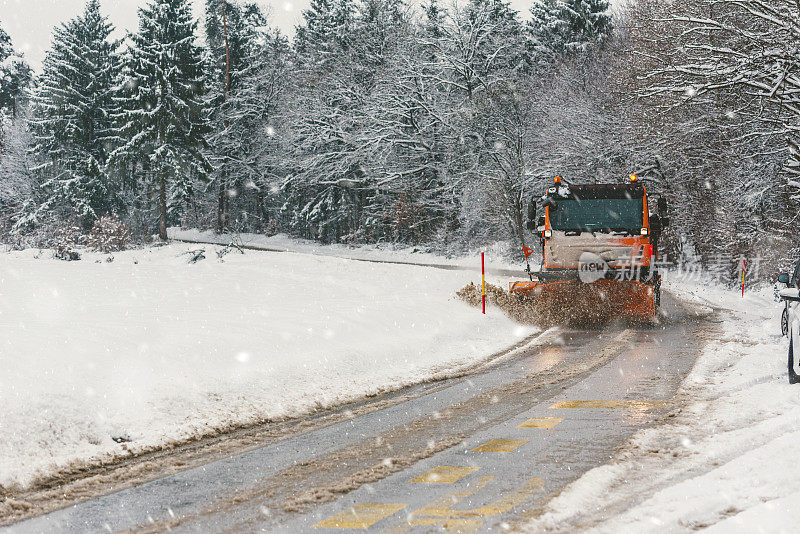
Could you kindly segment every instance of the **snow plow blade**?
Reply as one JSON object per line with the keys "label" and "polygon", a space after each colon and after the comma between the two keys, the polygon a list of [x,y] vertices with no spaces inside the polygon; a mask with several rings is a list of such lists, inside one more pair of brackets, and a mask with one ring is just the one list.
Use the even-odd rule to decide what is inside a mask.
{"label": "snow plow blade", "polygon": [[515,282],[510,283],[510,292],[528,299],[545,322],[549,324],[604,324],[618,320],[630,322],[654,322],[656,315],[656,291],[654,286],[637,280],[615,280],[603,279],[590,283],[585,283],[579,280],[567,280],[552,282],[533,281]]}

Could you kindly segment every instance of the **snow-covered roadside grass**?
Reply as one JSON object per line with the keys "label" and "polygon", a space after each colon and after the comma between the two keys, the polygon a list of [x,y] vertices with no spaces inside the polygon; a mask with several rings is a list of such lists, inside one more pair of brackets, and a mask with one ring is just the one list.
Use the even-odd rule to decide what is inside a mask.
{"label": "snow-covered roadside grass", "polygon": [[[109,264],[103,255],[84,252],[82,261],[62,262],[31,250],[0,255],[0,486],[21,488],[64,467],[98,462],[241,425],[305,413],[460,370],[521,341],[537,330],[517,324],[495,309],[485,315],[452,297],[457,289],[477,279],[475,273],[408,266],[365,263],[324,256],[264,252],[230,253],[220,263],[212,246],[205,246],[207,259],[191,265],[182,253],[197,246],[176,245],[117,253]],[[130,440],[119,444],[111,438]]]}
{"label": "snow-covered roadside grass", "polygon": [[717,533],[796,532],[800,514],[800,465],[796,456],[800,437],[800,388],[788,384],[786,366],[788,342],[780,336],[780,304],[775,302],[768,288],[745,296],[709,284],[668,282],[666,288],[687,300],[720,308],[719,338],[709,341],[675,400],[684,407],[668,419],[668,423],[636,433],[629,446],[609,464],[590,471],[549,503],[546,513],[521,529],[528,532],[588,530],[598,532],[687,532],[705,529]]}

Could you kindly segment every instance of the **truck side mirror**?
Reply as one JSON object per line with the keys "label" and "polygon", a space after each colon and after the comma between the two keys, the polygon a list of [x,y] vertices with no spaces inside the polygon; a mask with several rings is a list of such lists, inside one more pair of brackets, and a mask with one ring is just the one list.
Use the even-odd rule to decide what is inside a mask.
{"label": "truck side mirror", "polygon": [[661,218],[658,214],[654,214],[649,218],[650,226],[650,230],[651,234],[657,238],[661,233],[663,228],[663,222]]}
{"label": "truck side mirror", "polygon": [[660,197],[657,201],[657,207],[658,211],[662,216],[667,214],[668,209],[668,203],[666,199],[667,198]]}
{"label": "truck side mirror", "polygon": [[529,205],[528,210],[528,219],[526,225],[527,229],[531,231],[535,231],[536,227],[536,201],[532,200]]}
{"label": "truck side mirror", "polygon": [[790,278],[789,280],[789,275],[786,273],[781,273],[778,278],[778,283],[789,284]]}

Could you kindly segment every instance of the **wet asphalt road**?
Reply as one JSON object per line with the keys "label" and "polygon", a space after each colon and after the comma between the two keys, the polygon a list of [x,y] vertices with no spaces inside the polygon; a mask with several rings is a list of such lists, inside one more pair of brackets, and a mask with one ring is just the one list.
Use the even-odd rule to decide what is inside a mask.
{"label": "wet asphalt road", "polygon": [[475,532],[504,530],[536,515],[557,492],[591,468],[605,464],[635,431],[660,420],[674,407],[670,401],[693,364],[709,329],[705,321],[667,296],[664,325],[653,327],[613,327],[601,330],[551,330],[521,354],[501,364],[469,376],[410,388],[379,409],[352,408],[350,419],[273,444],[2,528],[1,533],[58,532],[103,532],[131,530],[193,532],[338,532],[355,529],[372,532]]}

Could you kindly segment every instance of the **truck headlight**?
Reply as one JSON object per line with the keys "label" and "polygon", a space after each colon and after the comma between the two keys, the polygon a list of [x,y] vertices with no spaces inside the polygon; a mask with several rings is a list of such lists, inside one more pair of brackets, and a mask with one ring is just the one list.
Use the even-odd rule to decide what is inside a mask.
{"label": "truck headlight", "polygon": [[544,233],[544,237],[547,238],[551,238],[552,236],[552,231],[550,230],[545,230]]}
{"label": "truck headlight", "polygon": [[641,230],[641,235],[644,236],[648,236],[649,234],[649,229],[643,227]]}

